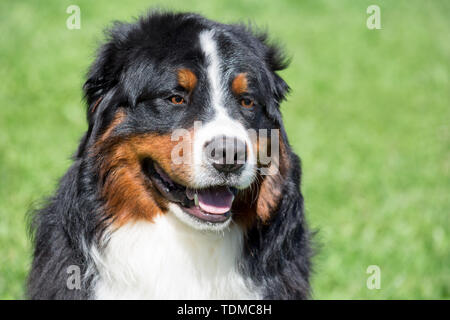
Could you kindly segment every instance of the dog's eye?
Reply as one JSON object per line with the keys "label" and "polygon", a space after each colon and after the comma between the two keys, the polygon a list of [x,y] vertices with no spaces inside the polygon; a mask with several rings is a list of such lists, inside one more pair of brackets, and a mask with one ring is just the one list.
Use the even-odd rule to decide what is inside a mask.
{"label": "dog's eye", "polygon": [[182,97],[178,95],[174,95],[169,98],[169,100],[174,104],[175,104],[179,105],[185,103],[185,99]]}
{"label": "dog's eye", "polygon": [[247,98],[242,98],[240,101],[240,103],[243,107],[248,108],[249,108],[253,107],[254,103],[255,102],[251,99]]}

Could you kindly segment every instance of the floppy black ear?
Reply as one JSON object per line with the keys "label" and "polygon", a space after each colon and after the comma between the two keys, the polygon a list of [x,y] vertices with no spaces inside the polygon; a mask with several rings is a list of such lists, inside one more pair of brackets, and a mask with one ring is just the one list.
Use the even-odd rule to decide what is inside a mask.
{"label": "floppy black ear", "polygon": [[281,117],[279,113],[279,104],[283,101],[290,90],[288,85],[281,77],[278,72],[285,69],[289,64],[290,60],[285,55],[279,45],[274,44],[269,41],[266,33],[261,33],[256,36],[262,45],[264,58],[268,71],[268,82],[273,99],[270,99],[267,106],[267,112],[270,117],[278,122],[281,122]]}
{"label": "floppy black ear", "polygon": [[272,91],[278,104],[285,99],[286,95],[290,89],[287,83],[279,76],[277,72],[283,70],[288,67],[290,62],[288,58],[287,59],[280,47],[273,44],[268,44],[267,37],[263,40],[267,47],[266,57],[266,61],[272,73],[273,79],[273,84]]}
{"label": "floppy black ear", "polygon": [[94,112],[94,110],[98,105],[99,100],[111,89],[118,83],[118,77],[120,73],[119,66],[113,62],[115,62],[114,43],[107,43],[100,49],[96,59],[89,71],[88,76],[83,88],[88,107],[88,115]]}
{"label": "floppy black ear", "polygon": [[92,109],[96,102],[118,83],[123,67],[126,43],[129,33],[133,30],[133,25],[119,22],[115,22],[111,28],[105,31],[106,39],[106,43],[100,47],[96,55],[96,59],[90,68],[87,76],[87,80],[84,85],[83,88],[85,96],[89,109]]}
{"label": "floppy black ear", "polygon": [[126,24],[116,23],[112,29],[107,32],[108,42],[100,47],[95,60],[89,70],[86,81],[83,87],[87,108],[88,130],[80,143],[77,153],[77,157],[81,157],[84,153],[88,145],[90,145],[98,134],[112,119],[112,110],[108,110],[121,102],[118,85],[123,66],[121,55],[123,51],[121,47],[129,30],[130,26]]}
{"label": "floppy black ear", "polygon": [[290,90],[290,88],[286,82],[276,73],[274,73],[274,91],[273,91],[276,101],[279,103],[285,99]]}

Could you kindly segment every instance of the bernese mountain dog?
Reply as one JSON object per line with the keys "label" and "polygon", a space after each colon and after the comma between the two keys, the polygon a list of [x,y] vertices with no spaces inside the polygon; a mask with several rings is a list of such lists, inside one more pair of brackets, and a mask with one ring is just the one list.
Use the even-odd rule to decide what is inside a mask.
{"label": "bernese mountain dog", "polygon": [[[58,189],[45,206],[34,214],[31,226],[34,244],[33,261],[26,294],[32,299],[304,299],[310,297],[310,284],[311,235],[305,221],[303,199],[300,189],[300,161],[289,146],[279,106],[290,88],[277,73],[288,65],[281,51],[268,40],[266,34],[244,24],[220,24],[196,14],[157,11],[149,14],[132,23],[115,23],[108,33],[108,39],[100,48],[83,87],[87,104],[88,130],[82,138],[72,164],[59,183]],[[79,268],[80,284],[72,287],[69,280]],[[263,160],[260,154],[266,154],[269,162]]]}

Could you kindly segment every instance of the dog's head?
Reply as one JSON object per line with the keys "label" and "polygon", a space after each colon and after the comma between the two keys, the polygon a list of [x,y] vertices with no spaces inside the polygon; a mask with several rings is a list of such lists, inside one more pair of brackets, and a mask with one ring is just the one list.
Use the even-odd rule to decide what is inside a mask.
{"label": "dog's head", "polygon": [[[282,192],[283,180],[289,166],[288,148],[278,105],[288,91],[288,86],[275,72],[285,67],[283,58],[275,47],[268,44],[265,35],[256,35],[244,26],[219,24],[193,14],[177,14],[155,13],[132,24],[116,24],[109,33],[109,40],[101,48],[84,85],[88,108],[89,129],[79,148],[78,157],[92,159],[96,169],[99,195],[108,214],[119,224],[135,219],[151,219],[156,215],[170,211],[186,223],[198,229],[223,229],[232,220],[247,225],[258,219],[266,221],[276,209]],[[270,161],[263,161],[260,155],[269,155]]]}

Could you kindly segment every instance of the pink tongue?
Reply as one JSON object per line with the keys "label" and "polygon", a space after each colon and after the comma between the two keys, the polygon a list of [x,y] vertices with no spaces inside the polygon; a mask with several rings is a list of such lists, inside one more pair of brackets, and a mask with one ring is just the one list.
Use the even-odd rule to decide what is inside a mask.
{"label": "pink tongue", "polygon": [[223,214],[229,211],[231,208],[234,197],[233,193],[229,189],[228,187],[219,187],[219,188],[200,190],[198,192],[198,199],[200,208],[208,213],[213,214]]}

